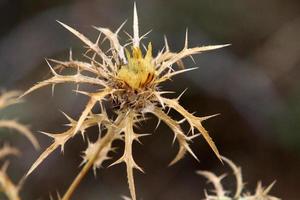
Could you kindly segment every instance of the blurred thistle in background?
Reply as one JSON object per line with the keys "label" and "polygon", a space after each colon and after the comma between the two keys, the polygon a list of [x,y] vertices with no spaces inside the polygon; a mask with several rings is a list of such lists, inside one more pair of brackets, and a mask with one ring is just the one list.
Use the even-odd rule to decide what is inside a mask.
{"label": "blurred thistle in background", "polygon": [[[163,87],[182,92],[188,85],[189,89],[180,102],[191,112],[196,111],[204,115],[221,113],[221,115],[205,124],[218,146],[221,153],[243,167],[244,176],[250,188],[254,188],[258,179],[266,185],[277,179],[271,193],[286,200],[295,200],[299,199],[298,188],[300,161],[300,85],[299,81],[300,47],[299,43],[300,27],[300,2],[295,0],[240,1],[236,0],[221,1],[211,0],[160,1],[156,0],[148,1],[137,1],[140,12],[141,31],[145,33],[151,28],[155,30],[149,35],[156,53],[163,45],[163,33],[168,36],[170,48],[175,51],[179,50],[184,42],[185,28],[189,28],[190,46],[214,44],[231,43],[231,47],[218,52],[212,52],[195,57],[196,65],[190,59],[185,59],[185,66],[200,68],[198,70],[178,76],[174,82]],[[83,1],[67,0],[63,1],[3,0],[0,3],[1,18],[0,41],[0,87],[24,90],[47,75],[48,68],[43,58],[65,58],[71,46],[74,56],[82,54],[81,43],[71,36],[54,21],[58,19],[85,33],[92,39],[98,37],[90,25],[117,28],[131,14],[133,1],[114,0],[110,1],[90,0]],[[194,175],[196,170],[224,171],[224,167],[213,157],[211,152],[197,143],[191,145],[200,160],[200,164],[187,157],[175,166],[167,169],[168,162],[177,151],[171,148],[161,148],[161,146],[172,145],[172,133],[165,126],[154,131],[156,121],[145,124],[153,135],[145,142],[142,148],[137,146],[134,153],[147,173],[136,178],[137,189],[144,199],[185,199],[201,199],[205,181]],[[73,116],[78,116],[84,106],[86,99],[76,98],[69,88],[76,89],[74,85],[55,87],[55,98],[51,98],[51,88],[42,90],[27,98],[27,102],[4,114],[9,117],[13,115],[31,124],[32,130],[43,130],[56,131],[61,130],[60,123],[65,118],[56,111],[62,109]],[[21,194],[26,199],[47,199],[49,192],[64,191],[77,172],[77,166],[82,161],[75,156],[86,147],[80,144],[82,139],[78,137],[77,141],[67,144],[67,149],[76,149],[65,152],[64,157],[57,152],[28,179]],[[74,199],[119,199],[120,193],[127,194],[126,176],[122,166],[101,170],[96,181],[92,173],[83,183]],[[25,173],[39,153],[34,152],[30,147],[25,150],[22,161],[14,161],[18,167],[10,168],[11,173]],[[50,142],[46,137],[37,134],[42,146],[46,147]],[[156,135],[163,131],[170,132],[162,137]],[[20,137],[20,146],[25,145]],[[226,184],[232,186],[230,180]],[[54,172],[49,176],[49,170]],[[121,36],[126,38],[126,33]]]}
{"label": "blurred thistle in background", "polygon": [[[0,198],[3,199],[2,193],[6,195],[9,200],[20,200],[19,193],[23,185],[25,180],[24,176],[20,178],[17,184],[12,181],[7,173],[7,169],[9,164],[7,157],[14,156],[21,156],[21,151],[17,148],[12,146],[5,141],[0,140],[1,143],[5,143],[0,147],[0,160],[6,162],[1,166],[0,175]],[[24,136],[32,143],[36,150],[39,149],[39,144],[31,131],[24,125],[20,123],[15,120],[7,119],[3,119],[1,115],[0,124],[0,128],[3,132],[3,129],[11,129]],[[5,108],[10,106],[22,102],[17,98],[22,94],[17,91],[10,91],[8,92],[4,92],[0,94],[0,111]],[[4,134],[1,134],[3,139]]]}

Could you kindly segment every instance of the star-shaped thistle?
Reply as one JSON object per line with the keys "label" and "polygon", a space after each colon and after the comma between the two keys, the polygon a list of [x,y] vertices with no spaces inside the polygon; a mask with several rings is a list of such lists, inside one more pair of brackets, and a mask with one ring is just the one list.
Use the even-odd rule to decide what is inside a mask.
{"label": "star-shaped thistle", "polygon": [[[133,36],[129,35],[130,39],[129,43],[121,44],[118,35],[125,22],[115,31],[101,27],[93,27],[100,32],[97,41],[93,42],[82,34],[68,25],[58,22],[82,41],[88,48],[84,55],[89,61],[80,61],[72,59],[71,51],[69,61],[47,60],[53,77],[38,83],[25,92],[23,96],[45,86],[65,83],[86,84],[95,86],[97,91],[82,91],[77,88],[76,92],[88,96],[89,100],[77,121],[66,115],[70,122],[69,127],[65,132],[55,134],[43,133],[53,139],[53,143],[41,154],[28,171],[27,175],[31,174],[54,150],[60,147],[62,152],[67,141],[80,133],[85,137],[85,129],[97,125],[103,134],[95,143],[89,143],[83,157],[84,166],[62,199],[69,199],[83,177],[91,167],[97,168],[101,166],[102,162],[110,157],[107,154],[112,150],[112,142],[116,140],[123,140],[125,144],[123,156],[110,165],[125,163],[131,199],[136,200],[136,196],[133,169],[143,170],[136,163],[133,157],[132,144],[147,134],[138,133],[136,129],[138,122],[145,120],[145,114],[152,114],[167,125],[174,132],[174,140],[178,140],[179,150],[175,158],[171,161],[171,165],[182,159],[186,152],[190,153],[193,157],[198,159],[188,144],[197,136],[202,135],[217,157],[221,160],[218,150],[202,123],[206,119],[214,116],[199,117],[194,115],[179,104],[179,97],[171,99],[164,96],[168,92],[161,89],[160,85],[174,76],[195,69],[191,68],[184,69],[176,66],[181,65],[183,59],[192,55],[228,46],[224,45],[193,47],[188,47],[188,34],[186,34],[184,48],[179,52],[171,52],[165,37],[165,47],[156,55],[152,55],[152,46],[151,42],[146,47],[140,42],[146,35],[140,36],[137,11],[134,4],[133,23]],[[183,116],[183,120],[178,121],[171,118],[167,113],[168,109],[173,109]],[[191,129],[191,134],[186,134],[181,127],[182,121],[187,121]],[[109,42],[110,48],[104,50],[99,43],[103,35],[103,42]],[[114,116],[108,116],[104,103],[114,111]],[[92,111],[96,104],[100,105],[101,110],[95,113]],[[66,69],[75,71],[72,75],[64,73]],[[54,67],[49,63],[55,63]]]}
{"label": "star-shaped thistle", "polygon": [[226,177],[226,173],[220,176],[218,176],[213,173],[209,171],[197,171],[197,175],[198,174],[208,179],[209,182],[213,184],[214,189],[212,192],[212,194],[208,194],[206,190],[205,191],[205,199],[203,200],[280,200],[280,199],[274,196],[269,195],[270,192],[272,188],[275,183],[275,181],[272,183],[266,188],[262,187],[262,186],[261,182],[258,182],[256,189],[254,194],[250,194],[249,192],[245,192],[245,184],[243,181],[242,175],[241,168],[237,166],[230,160],[229,159],[222,156],[222,160],[229,165],[229,166],[232,170],[236,181],[236,188],[234,193],[232,195],[230,191],[226,191],[221,183],[222,179]]}

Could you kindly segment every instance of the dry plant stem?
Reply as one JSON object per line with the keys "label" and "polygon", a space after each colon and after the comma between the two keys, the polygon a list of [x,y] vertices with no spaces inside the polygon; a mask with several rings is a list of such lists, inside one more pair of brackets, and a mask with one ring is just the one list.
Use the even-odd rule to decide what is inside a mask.
{"label": "dry plant stem", "polygon": [[[84,166],[80,172],[72,183],[63,197],[62,200],[69,200],[82,180],[93,165],[95,161],[96,160],[98,155],[104,147],[104,145],[99,145],[99,146],[96,153],[94,155]],[[111,136],[110,138],[112,138]]]}
{"label": "dry plant stem", "polygon": [[[97,160],[98,156],[100,153],[105,147],[105,146],[110,144],[115,138],[115,134],[117,134],[117,132],[114,127],[109,127],[109,128],[106,135],[102,138],[97,150],[90,160],[86,163],[80,172],[74,180],[63,197],[62,200],[70,200],[71,197],[82,180],[93,165],[96,160]],[[124,116],[120,116],[116,119],[116,123],[118,123],[123,120],[120,118]]]}

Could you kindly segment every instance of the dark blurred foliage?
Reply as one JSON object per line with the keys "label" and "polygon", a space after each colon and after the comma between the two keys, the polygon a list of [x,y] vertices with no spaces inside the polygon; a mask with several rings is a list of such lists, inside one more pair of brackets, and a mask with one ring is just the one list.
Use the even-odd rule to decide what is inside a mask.
{"label": "dark blurred foliage", "polygon": [[[185,30],[188,26],[190,35],[190,46],[198,45],[232,43],[231,47],[195,56],[196,65],[188,59],[184,62],[189,66],[199,66],[198,70],[177,77],[163,88],[174,90],[178,93],[189,87],[181,102],[190,111],[197,111],[197,115],[222,114],[204,123],[223,154],[243,167],[244,176],[248,189],[255,189],[256,181],[262,180],[264,185],[270,184],[273,180],[277,180],[272,193],[286,200],[299,200],[300,160],[300,86],[299,81],[300,47],[299,43],[300,27],[300,2],[296,0],[229,0],[225,1],[209,0],[197,0],[148,1],[144,0],[137,3],[142,33],[154,29],[146,41],[153,41],[156,53],[163,45],[163,35],[167,34],[172,50],[179,50],[183,45]],[[133,2],[120,0],[103,1],[97,0],[76,1],[68,0],[39,1],[35,0],[0,0],[0,88],[26,90],[34,83],[46,78],[48,70],[43,58],[67,59],[68,48],[72,47],[76,57],[80,58],[83,50],[79,41],[54,21],[58,19],[72,26],[95,40],[97,31],[92,29],[90,25],[109,27],[115,29],[127,18],[126,30],[131,31]],[[188,156],[174,166],[168,168],[167,164],[175,154],[176,144],[172,145],[172,134],[164,125],[154,131],[155,121],[150,120],[142,125],[139,131],[154,133],[143,140],[144,145],[134,145],[136,161],[145,168],[146,174],[136,173],[137,195],[143,199],[171,200],[194,199],[201,199],[204,193],[205,179],[194,174],[196,170],[203,169],[223,173],[230,169],[218,161],[202,138],[191,146],[202,161],[198,163]],[[53,98],[50,88],[45,88],[26,97],[26,103],[6,110],[1,117],[15,117],[29,124],[35,132],[39,130],[54,132],[64,130],[62,124],[67,122],[58,110],[62,110],[76,119],[81,111],[87,99],[71,91],[77,86],[65,85],[57,86]],[[48,199],[49,193],[55,194],[57,190],[62,194],[79,171],[80,153],[86,146],[81,137],[77,137],[66,145],[64,156],[57,151],[47,159],[28,179],[22,191],[23,199]],[[85,178],[73,199],[119,199],[120,194],[128,194],[127,184],[124,165],[98,170],[97,178],[94,178],[92,172]],[[8,137],[1,129],[1,140],[6,139],[19,146],[23,151],[23,156],[12,161],[9,171],[15,181],[22,176],[41,152],[35,152],[22,138]],[[37,133],[44,150],[51,141],[47,138]],[[97,130],[90,129],[90,137],[95,139]],[[113,156],[118,157],[121,153],[122,142],[117,144],[119,152]],[[226,182],[230,190],[234,186],[230,180]]]}

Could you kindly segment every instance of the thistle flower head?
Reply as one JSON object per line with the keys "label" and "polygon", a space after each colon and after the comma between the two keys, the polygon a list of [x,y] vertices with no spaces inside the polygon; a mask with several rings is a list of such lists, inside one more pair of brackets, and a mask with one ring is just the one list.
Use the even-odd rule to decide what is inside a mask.
{"label": "thistle flower head", "polygon": [[[70,121],[70,128],[62,133],[53,134],[44,133],[53,139],[53,143],[41,155],[31,167],[27,174],[28,175],[59,146],[63,152],[66,142],[79,133],[85,136],[85,129],[96,125],[105,134],[95,143],[89,143],[88,148],[85,152],[83,161],[85,165],[82,171],[75,180],[63,198],[68,200],[77,184],[77,180],[92,166],[98,168],[107,157],[107,153],[112,149],[112,141],[119,139],[123,140],[125,144],[123,156],[111,165],[125,162],[131,199],[136,200],[136,195],[133,174],[133,168],[143,171],[136,163],[133,157],[132,143],[147,134],[137,133],[135,127],[137,122],[144,120],[145,114],[150,113],[168,125],[174,134],[174,138],[179,144],[179,150],[171,165],[182,159],[186,152],[197,158],[188,143],[197,136],[202,135],[216,155],[220,160],[220,155],[214,143],[208,133],[202,125],[203,121],[213,116],[199,117],[192,114],[179,104],[179,98],[170,99],[163,96],[166,92],[160,89],[160,84],[181,73],[191,70],[191,68],[185,69],[180,69],[175,66],[184,58],[210,50],[221,48],[228,45],[223,45],[196,47],[189,47],[187,34],[183,49],[178,52],[171,52],[166,40],[164,49],[154,56],[152,52],[152,46],[150,42],[144,52],[141,48],[143,36],[139,36],[138,15],[134,5],[133,28],[133,34],[129,43],[121,44],[118,35],[124,23],[115,31],[101,27],[93,27],[100,32],[97,41],[93,42],[75,29],[61,22],[58,22],[77,37],[88,47],[84,55],[89,61],[79,61],[73,59],[70,51],[70,59],[66,61],[46,60],[52,73],[52,77],[36,84],[23,94],[25,95],[44,86],[64,83],[87,84],[96,86],[98,91],[83,91],[77,90],[77,92],[88,96],[89,100],[77,120],[67,117]],[[165,109],[174,109],[190,124],[192,135],[185,134],[181,127],[181,121],[174,120],[166,113]],[[117,116],[107,116],[103,101],[109,102],[111,108]],[[104,34],[104,41],[109,42],[110,48],[106,51],[98,44]],[[93,107],[99,103],[101,107],[101,112],[93,113]],[[73,74],[62,73],[66,68],[75,70]]]}
{"label": "thistle flower head", "polygon": [[144,88],[154,86],[153,81],[156,77],[155,76],[155,67],[153,62],[152,51],[152,47],[151,43],[149,43],[146,55],[143,57],[142,53],[140,48],[134,47],[132,47],[132,51],[131,55],[130,52],[126,51],[126,53],[127,63],[122,65],[118,71],[117,76],[122,83],[127,85],[130,88],[134,90],[143,90]]}

